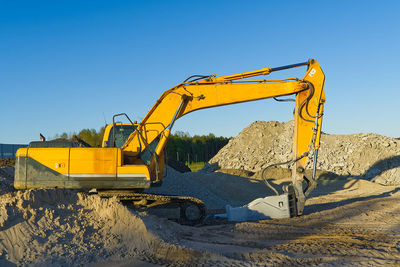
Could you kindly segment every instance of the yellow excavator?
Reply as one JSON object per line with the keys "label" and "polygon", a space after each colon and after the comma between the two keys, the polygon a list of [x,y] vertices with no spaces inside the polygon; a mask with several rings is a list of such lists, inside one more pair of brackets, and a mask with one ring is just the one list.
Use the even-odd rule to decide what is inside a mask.
{"label": "yellow excavator", "polygon": [[[324,85],[325,76],[318,62],[312,58],[306,62],[273,68],[268,68],[226,76],[214,75],[194,75],[172,88],[164,92],[144,118],[139,124],[132,122],[125,113],[114,115],[113,124],[107,125],[101,147],[85,147],[78,143],[66,141],[45,141],[31,142],[28,147],[19,149],[16,154],[16,165],[14,185],[16,189],[57,188],[88,190],[94,188],[99,195],[107,197],[116,196],[123,201],[128,201],[136,206],[147,207],[161,207],[175,211],[171,218],[183,223],[196,223],[205,217],[205,205],[198,199],[188,197],[142,194],[141,190],[160,184],[164,176],[165,157],[164,149],[175,121],[184,115],[196,110],[262,99],[271,98],[283,101],[282,96],[295,95],[292,182],[285,190],[288,196],[286,202],[278,205],[287,205],[291,216],[302,215],[306,197],[316,185],[315,176],[316,164],[320,140],[323,106],[325,102]],[[290,78],[278,80],[250,79],[250,78],[305,65],[307,69],[303,78]],[[314,148],[314,162],[313,177],[307,178],[304,174],[308,153]],[[118,116],[124,116],[131,122],[123,124],[115,121]]]}

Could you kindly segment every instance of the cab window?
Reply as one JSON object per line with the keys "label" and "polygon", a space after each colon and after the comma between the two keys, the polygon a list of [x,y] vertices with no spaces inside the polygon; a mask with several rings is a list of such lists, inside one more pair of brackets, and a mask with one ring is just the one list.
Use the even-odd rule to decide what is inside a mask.
{"label": "cab window", "polygon": [[136,128],[136,126],[132,125],[115,125],[111,128],[108,142],[109,146],[113,146],[113,139],[114,131],[113,127],[115,127],[115,147],[120,148],[122,147],[127,140],[130,135]]}

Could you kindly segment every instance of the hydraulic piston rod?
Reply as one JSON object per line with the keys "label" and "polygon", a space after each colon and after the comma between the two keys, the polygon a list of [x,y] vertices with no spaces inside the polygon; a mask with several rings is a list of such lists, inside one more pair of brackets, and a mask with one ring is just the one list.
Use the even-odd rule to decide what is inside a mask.
{"label": "hydraulic piston rod", "polygon": [[309,61],[306,61],[308,62],[304,62],[295,64],[288,65],[272,68],[271,67],[270,72],[283,70],[297,67],[304,66],[308,65],[309,63]]}

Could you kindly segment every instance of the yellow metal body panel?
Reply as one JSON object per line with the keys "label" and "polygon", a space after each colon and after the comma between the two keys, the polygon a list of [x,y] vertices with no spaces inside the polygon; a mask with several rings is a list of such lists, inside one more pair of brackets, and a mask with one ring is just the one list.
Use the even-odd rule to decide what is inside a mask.
{"label": "yellow metal body panel", "polygon": [[28,148],[19,148],[16,153],[16,157],[26,157],[28,152]]}
{"label": "yellow metal body panel", "polygon": [[144,177],[147,179],[146,180],[150,181],[150,175],[148,167],[145,165],[125,165],[117,167],[117,180],[127,180],[138,177]]}
{"label": "yellow metal body panel", "polygon": [[102,147],[105,147],[107,143],[108,139],[109,141],[110,132],[113,126],[113,124],[108,124],[110,125],[107,125],[104,131],[104,133],[102,143]]}
{"label": "yellow metal body panel", "polygon": [[[72,176],[78,174],[85,174],[106,175],[113,175],[116,179],[116,170],[118,162],[117,157],[119,148],[70,148],[70,169],[69,174]],[[111,176],[104,176],[109,177]]]}
{"label": "yellow metal body panel", "polygon": [[44,165],[48,168],[60,174],[64,175],[68,175],[69,167],[69,148],[28,148],[28,154],[30,158]]}
{"label": "yellow metal body panel", "polygon": [[89,189],[93,188],[102,189],[124,189],[147,188],[150,186],[150,179],[149,168],[138,159],[133,165],[121,166],[121,149],[117,148],[72,148],[28,148],[22,149],[17,153],[16,174],[14,182],[14,187],[18,189],[43,188],[52,188]]}

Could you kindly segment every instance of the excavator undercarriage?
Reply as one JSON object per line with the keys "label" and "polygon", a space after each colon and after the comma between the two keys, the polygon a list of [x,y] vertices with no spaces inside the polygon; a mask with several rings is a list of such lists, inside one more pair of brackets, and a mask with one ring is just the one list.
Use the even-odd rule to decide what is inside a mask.
{"label": "excavator undercarriage", "polygon": [[139,193],[131,190],[101,190],[97,192],[100,197],[107,198],[116,197],[125,205],[138,211],[145,211],[155,215],[169,219],[185,225],[193,225],[200,224],[206,216],[206,208],[203,202],[197,198],[189,197],[154,194]]}

